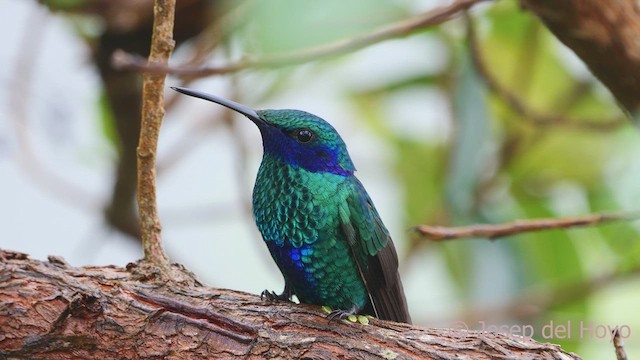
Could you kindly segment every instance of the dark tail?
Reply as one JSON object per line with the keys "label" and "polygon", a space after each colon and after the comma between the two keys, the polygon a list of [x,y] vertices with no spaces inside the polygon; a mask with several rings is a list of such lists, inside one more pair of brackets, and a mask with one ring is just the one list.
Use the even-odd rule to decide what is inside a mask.
{"label": "dark tail", "polygon": [[398,263],[397,256],[393,242],[389,240],[386,246],[377,253],[375,257],[370,257],[368,263],[369,267],[368,275],[366,280],[374,312],[379,319],[389,320],[411,324],[411,320],[401,280],[398,271]]}

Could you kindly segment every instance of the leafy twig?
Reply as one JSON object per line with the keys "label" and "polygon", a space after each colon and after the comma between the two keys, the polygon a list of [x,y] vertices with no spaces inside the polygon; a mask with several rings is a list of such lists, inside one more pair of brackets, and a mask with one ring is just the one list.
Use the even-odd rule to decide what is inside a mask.
{"label": "leafy twig", "polygon": [[[164,74],[148,73],[144,75],[143,89],[142,122],[139,145],[137,153],[138,159],[138,201],[141,229],[141,235],[145,260],[164,268],[168,267],[169,260],[161,244],[161,228],[157,209],[156,192],[155,163],[159,132],[164,115],[164,97],[163,97],[165,78]],[[148,64],[153,65],[166,65],[174,48],[173,31],[176,0],[155,0],[154,7],[154,15],[153,32]]]}
{"label": "leafy twig", "polygon": [[114,66],[123,69],[162,74],[168,73],[184,77],[200,77],[238,72],[245,69],[274,68],[305,63],[352,52],[385,40],[407,36],[419,30],[442,23],[452,18],[461,11],[469,8],[476,4],[487,0],[457,0],[447,6],[443,6],[414,17],[384,27],[366,34],[307,49],[282,54],[259,57],[246,57],[236,62],[224,66],[196,68],[190,67],[173,67],[166,64],[152,64],[144,62],[140,57],[120,51],[115,53],[112,60]]}
{"label": "leafy twig", "polygon": [[421,225],[415,226],[415,231],[422,237],[435,241],[443,241],[462,238],[483,238],[494,239],[523,233],[555,229],[562,229],[575,227],[599,225],[610,222],[634,220],[640,218],[640,213],[604,213],[600,214],[592,214],[578,217],[556,218],[517,220],[513,222],[501,224],[484,224],[456,227],[448,227]]}

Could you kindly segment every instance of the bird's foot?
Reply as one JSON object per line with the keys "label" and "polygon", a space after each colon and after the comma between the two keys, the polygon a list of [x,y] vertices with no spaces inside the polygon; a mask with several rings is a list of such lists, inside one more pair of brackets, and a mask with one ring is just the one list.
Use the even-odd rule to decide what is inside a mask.
{"label": "bird's foot", "polygon": [[364,325],[369,323],[368,317],[361,315],[357,314],[359,309],[355,306],[354,306],[347,310],[341,309],[331,310],[327,307],[323,307],[324,310],[329,312],[327,318],[329,322],[336,320],[345,319],[353,323],[358,322]]}
{"label": "bird's foot", "polygon": [[267,301],[284,301],[291,302],[291,298],[292,294],[288,287],[285,287],[284,291],[280,294],[277,294],[273,291],[268,290],[264,290],[261,294],[261,300],[264,300],[266,298]]}

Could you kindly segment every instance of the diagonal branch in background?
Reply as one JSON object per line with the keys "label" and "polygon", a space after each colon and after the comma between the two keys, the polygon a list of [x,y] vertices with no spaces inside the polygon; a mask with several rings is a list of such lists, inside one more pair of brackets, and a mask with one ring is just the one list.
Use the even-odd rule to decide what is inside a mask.
{"label": "diagonal branch in background", "polygon": [[[143,82],[142,105],[142,119],[139,146],[137,152],[138,174],[137,193],[144,257],[148,261],[164,269],[169,268],[169,260],[162,246],[161,239],[161,227],[158,214],[156,196],[156,177],[155,162],[160,128],[164,117],[164,95],[165,74],[145,74]],[[176,0],[156,0],[154,4],[154,13],[153,32],[148,64],[167,64],[175,45],[173,38],[173,31]]]}
{"label": "diagonal branch in background", "polygon": [[423,29],[446,22],[464,10],[471,8],[475,4],[488,0],[458,0],[449,5],[440,7],[417,16],[381,28],[370,33],[365,34],[319,46],[288,53],[259,57],[246,57],[236,62],[225,66],[197,68],[185,67],[172,67],[165,64],[147,64],[143,58],[120,51],[114,54],[112,61],[115,68],[140,71],[150,73],[169,73],[187,78],[200,77],[238,72],[245,69],[274,68],[300,64],[349,53],[386,40],[403,37]]}
{"label": "diagonal branch in background", "polygon": [[620,213],[611,213],[593,214],[577,217],[555,218],[521,220],[517,220],[513,222],[501,224],[484,224],[456,227],[448,227],[420,225],[413,228],[421,237],[434,241],[443,241],[464,238],[483,238],[494,239],[523,233],[556,229],[563,229],[575,227],[595,226],[618,221],[628,221],[635,220],[640,218],[640,213],[618,212]]}
{"label": "diagonal branch in background", "polygon": [[[550,286],[536,286],[522,292],[506,303],[484,308],[466,309],[456,315],[456,319],[463,327],[472,328],[481,321],[501,319],[516,319],[523,322],[528,322],[547,313],[551,310],[586,298],[611,286],[640,276],[640,264],[636,264],[630,267],[623,266],[603,274],[572,283]],[[450,319],[441,319],[440,321],[450,322]]]}
{"label": "diagonal branch in background", "polygon": [[547,126],[551,125],[556,126],[562,126],[597,131],[613,130],[627,124],[627,119],[623,116],[614,117],[609,119],[576,119],[566,116],[558,114],[544,114],[534,110],[529,107],[524,100],[502,84],[491,74],[489,67],[485,62],[476,33],[474,23],[470,15],[465,12],[465,18],[467,25],[467,38],[472,61],[477,72],[491,92],[500,98],[515,112],[523,118],[536,125]]}

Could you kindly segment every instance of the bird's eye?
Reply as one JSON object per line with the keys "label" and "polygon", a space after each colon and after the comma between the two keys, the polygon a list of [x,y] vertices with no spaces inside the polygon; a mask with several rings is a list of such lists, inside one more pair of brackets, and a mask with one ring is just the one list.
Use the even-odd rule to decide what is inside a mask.
{"label": "bird's eye", "polygon": [[311,130],[304,128],[303,129],[299,129],[295,131],[295,136],[297,141],[301,143],[307,143],[313,140],[315,136],[315,135]]}

